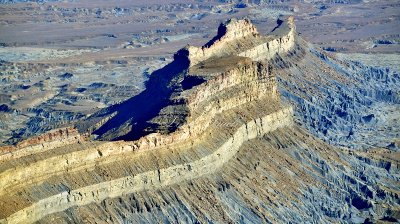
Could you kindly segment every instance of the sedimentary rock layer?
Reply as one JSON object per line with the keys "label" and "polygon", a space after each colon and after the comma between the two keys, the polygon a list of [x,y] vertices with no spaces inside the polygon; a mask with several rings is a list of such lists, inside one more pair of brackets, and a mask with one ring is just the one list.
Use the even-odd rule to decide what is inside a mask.
{"label": "sedimentary rock layer", "polygon": [[[38,220],[49,214],[62,211],[74,206],[81,206],[102,200],[147,189],[154,189],[213,173],[233,157],[244,142],[283,126],[291,125],[292,110],[290,106],[281,106],[279,102],[275,78],[269,73],[268,64],[251,60],[253,56],[243,57],[238,55],[251,48],[239,49],[223,55],[216,54],[222,46],[231,44],[241,38],[252,36],[253,43],[261,43],[264,39],[257,34],[255,27],[246,20],[233,20],[221,26],[217,39],[207,44],[208,55],[196,64],[197,59],[190,56],[183,58],[179,52],[174,62],[154,74],[155,80],[150,80],[146,93],[131,100],[142,104],[137,98],[151,96],[156,99],[146,110],[154,116],[147,116],[139,131],[145,135],[135,141],[93,142],[66,142],[57,138],[51,139],[45,144],[54,145],[61,144],[67,149],[46,147],[42,144],[37,150],[25,150],[22,146],[17,155],[10,156],[1,164],[0,200],[3,204],[12,201],[16,204],[13,209],[6,211],[6,222],[25,222]],[[173,153],[178,147],[184,155],[167,156],[175,162],[156,169],[148,167],[140,172],[123,172],[115,170],[109,178],[81,183],[70,183],[69,187],[58,188],[55,192],[27,200],[16,196],[16,192],[29,191],[32,187],[40,191],[46,190],[44,183],[53,181],[65,184],[66,175],[79,176],[87,172],[128,160],[134,164],[140,153],[146,156],[149,151]],[[130,115],[128,111],[124,109],[123,104],[105,111],[107,114],[99,116],[101,120],[90,129],[104,137],[110,136],[117,137],[123,132],[129,136],[130,130],[124,125],[109,129],[109,124]],[[290,37],[280,37],[273,43],[282,45],[267,52],[270,56],[290,49],[294,43],[294,32],[292,28],[288,33]],[[180,123],[171,132],[170,128],[178,118]],[[127,101],[126,108],[137,106]],[[169,99],[164,100],[166,93]],[[161,155],[156,158],[164,159]],[[24,166],[15,166],[16,163]],[[127,120],[132,123],[132,118]]]}
{"label": "sedimentary rock layer", "polygon": [[219,27],[217,36],[215,37],[208,43],[202,47],[188,46],[178,52],[178,56],[184,55],[190,60],[190,67],[211,58],[218,58],[226,56],[235,55],[247,57],[257,61],[262,60],[269,59],[279,53],[284,53],[291,49],[294,45],[294,36],[296,35],[294,21],[293,17],[289,17],[288,21],[279,21],[279,26],[274,30],[273,35],[264,37],[259,34],[254,26],[247,20],[238,20],[233,19],[224,24]]}
{"label": "sedimentary rock layer", "polygon": [[[345,64],[336,71],[337,64],[318,53],[296,35],[293,17],[286,21],[280,20],[277,27],[268,36],[262,36],[248,20],[232,20],[220,26],[217,36],[201,48],[189,46],[176,53],[174,61],[152,74],[143,92],[121,103],[101,110],[80,122],[77,128],[82,134],[72,131],[67,136],[41,140],[33,151],[31,144],[22,144],[3,154],[0,161],[0,222],[5,223],[75,223],[104,221],[108,223],[149,222],[210,222],[295,223],[310,222],[323,223],[397,219],[399,208],[399,153],[388,149],[375,148],[364,152],[335,147],[315,137],[307,131],[319,134],[314,121],[316,111],[323,111],[322,116],[331,108],[317,107],[330,99],[331,93],[341,89],[340,84],[345,81],[356,84],[363,80],[349,78],[349,74],[339,72],[350,66]],[[277,74],[283,97],[297,106],[281,103],[277,85]],[[26,141],[36,144],[38,139]],[[305,74],[316,70],[318,74]]]}
{"label": "sedimentary rock layer", "polygon": [[[99,202],[105,199],[132,193],[148,189],[155,189],[178,183],[212,173],[216,171],[234,156],[244,142],[257,137],[281,127],[291,125],[292,109],[289,107],[276,111],[259,118],[253,119],[246,123],[245,117],[229,117],[232,119],[220,119],[216,120],[213,128],[207,133],[216,136],[215,132],[227,130],[219,130],[217,126],[221,124],[231,125],[230,129],[225,135],[227,139],[220,139],[210,149],[206,149],[210,154],[193,161],[189,160],[179,164],[156,170],[152,170],[86,186],[81,188],[68,190],[40,200],[8,217],[5,221],[10,223],[29,222],[36,221],[51,213],[59,212],[74,206],[80,206],[95,202]],[[57,175],[61,177],[63,172],[78,172],[82,169],[89,169],[95,166],[100,166],[105,163],[114,163],[121,159],[125,159],[136,152],[129,151],[125,152],[118,151],[118,158],[107,153],[107,149],[113,151],[118,150],[116,146],[108,144],[105,150],[96,149],[92,150],[88,149],[80,152],[88,155],[74,156],[81,164],[80,166],[77,161],[71,163],[65,162],[69,155],[65,155],[60,158],[51,158],[53,159],[60,160],[53,163],[45,160],[40,162],[40,164],[35,163],[30,166],[24,168],[19,172],[24,172],[32,177],[39,177],[40,174],[44,175],[43,179],[49,178],[52,175]],[[18,171],[13,170],[14,175],[8,177],[2,176],[1,180],[14,179],[24,180],[24,188],[31,181],[17,175]],[[46,173],[44,170],[36,168],[42,165],[54,164],[54,168],[51,173]],[[242,105],[250,110],[247,112],[257,112],[262,109],[251,105]],[[195,140],[192,144],[192,148],[205,147]],[[3,186],[2,189],[11,188],[13,193],[19,190],[13,186]],[[189,147],[187,154],[195,153]],[[165,145],[164,147],[156,150],[162,150],[171,146]],[[59,164],[68,164],[71,168],[61,165]],[[232,120],[237,123],[231,124],[225,122],[231,122]],[[105,160],[97,159],[104,156]],[[13,181],[8,181],[8,183],[13,183]],[[96,151],[91,154],[90,151]],[[61,169],[57,172],[58,167]]]}
{"label": "sedimentary rock layer", "polygon": [[8,146],[0,147],[0,160],[14,159],[33,154],[45,151],[64,146],[70,144],[76,143],[80,141],[84,141],[86,137],[83,135],[79,134],[77,130],[72,128],[64,128],[50,131],[37,137],[31,138],[27,140],[20,142],[14,146]]}

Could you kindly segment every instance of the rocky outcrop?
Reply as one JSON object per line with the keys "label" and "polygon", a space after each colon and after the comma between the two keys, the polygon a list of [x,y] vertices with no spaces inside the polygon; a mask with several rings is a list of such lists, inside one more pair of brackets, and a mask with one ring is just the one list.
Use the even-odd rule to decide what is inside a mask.
{"label": "rocky outcrop", "polygon": [[[232,129],[238,127],[231,135],[230,137],[220,142],[217,147],[211,149],[211,153],[196,160],[183,163],[156,170],[152,170],[87,186],[73,190],[63,192],[39,201],[15,213],[3,221],[11,223],[32,222],[39,220],[45,216],[54,213],[62,211],[74,206],[81,206],[96,202],[100,202],[106,198],[119,196],[149,189],[155,189],[178,183],[212,173],[218,170],[236,154],[240,147],[244,142],[261,136],[266,133],[291,124],[292,111],[289,107],[242,124],[242,120],[232,125]],[[59,162],[42,161],[48,165],[49,163],[56,164],[63,164],[62,166],[56,165],[52,171],[51,175],[55,175],[59,166],[61,172],[65,170],[76,172],[75,166],[81,168],[91,166],[87,163],[93,160],[98,166],[100,157],[105,157],[108,159],[103,159],[102,163],[112,159],[114,163],[116,158],[110,157],[117,150],[120,157],[123,150],[118,150],[117,145],[108,145],[105,147],[97,148],[97,154],[88,154],[87,150],[83,151],[81,156],[74,156],[75,161],[68,162],[68,158],[60,158]],[[45,172],[45,170],[37,170],[38,164],[33,164],[33,167],[29,167],[25,168],[25,172],[35,177]],[[17,171],[13,171],[13,177],[7,178],[2,175],[1,180],[12,179],[24,179],[18,176]],[[223,119],[218,122],[229,122],[230,120]],[[8,189],[12,186],[2,186],[2,189]],[[194,148],[198,142],[194,142]],[[127,153],[133,153],[128,149]],[[163,147],[169,147],[167,144]],[[60,160],[66,160],[66,163]]]}
{"label": "rocky outcrop", "polygon": [[37,137],[30,138],[26,140],[22,141],[18,143],[14,146],[8,146],[0,147],[0,160],[13,159],[21,157],[32,154],[39,153],[56,148],[70,144],[76,143],[80,141],[84,141],[86,138],[85,136],[80,134],[76,129],[69,127],[67,128],[59,129],[50,131]]}
{"label": "rocky outcrop", "polygon": [[[191,122],[198,123],[195,121],[199,114],[203,114],[199,119],[208,119],[213,117],[215,113],[220,113],[224,110],[256,99],[265,95],[272,97],[278,97],[276,88],[275,79],[268,71],[268,64],[264,61],[277,54],[284,54],[294,47],[295,27],[291,24],[292,18],[285,22],[280,22],[274,31],[274,35],[264,36],[259,35],[253,25],[247,20],[231,20],[220,26],[218,34],[212,41],[200,48],[194,47],[187,47],[178,51],[173,62],[152,74],[146,86],[146,90],[141,93],[122,103],[100,111],[77,127],[83,132],[88,131],[105,140],[137,140],[141,137],[154,133],[164,134],[173,132],[186,133],[182,138],[187,138],[189,134],[194,134],[207,126],[208,122],[203,120],[204,127],[195,126],[191,127]],[[137,108],[141,107],[141,111],[132,111],[131,108]],[[158,143],[166,138],[157,138]],[[149,98],[153,99],[151,103],[146,102]],[[245,85],[246,91],[240,91]],[[259,51],[264,51],[262,55]]]}
{"label": "rocky outcrop", "polygon": [[[334,70],[332,61],[317,56],[314,50],[296,35],[294,22],[292,17],[285,21],[280,20],[277,27],[267,36],[260,35],[248,20],[232,20],[220,26],[217,36],[202,48],[186,47],[176,54],[173,62],[152,74],[143,92],[122,103],[101,110],[77,125],[81,133],[87,132],[98,139],[82,141],[78,133],[75,141],[43,150],[25,150],[29,145],[16,151],[19,155],[0,161],[0,223],[27,223],[36,221],[46,223],[75,223],[104,221],[109,223],[166,222],[210,222],[295,223],[310,222],[321,223],[344,222],[362,223],[371,220],[397,220],[399,208],[398,172],[400,167],[398,152],[380,148],[362,152],[330,145],[309,133],[320,134],[313,118],[325,115],[329,109],[327,101],[338,103],[330,98],[335,89],[342,90],[340,84],[351,74],[339,72],[353,64],[342,64],[341,70]],[[295,107],[281,102],[281,98],[292,103]],[[53,136],[51,140],[63,141]],[[375,119],[367,116],[364,121]],[[374,93],[366,89],[366,95]],[[39,140],[29,140],[36,144]]]}
{"label": "rocky outcrop", "polygon": [[285,21],[280,21],[279,25],[275,30],[274,35],[264,37],[259,34],[254,26],[247,19],[241,20],[232,19],[225,23],[220,25],[217,36],[213,38],[210,42],[199,48],[200,47],[189,46],[179,51],[175,57],[179,57],[183,56],[188,58],[191,67],[201,62],[211,58],[217,58],[232,55],[237,55],[247,57],[257,61],[272,58],[275,54],[288,52],[294,45],[294,37],[296,34],[293,16],[289,18]]}
{"label": "rocky outcrop", "polygon": [[[291,124],[291,107],[282,107],[279,102],[275,78],[269,72],[268,66],[265,62],[252,60],[248,57],[238,56],[245,48],[236,50],[224,55],[214,53],[242,38],[253,38],[254,44],[263,41],[252,24],[247,20],[232,20],[220,26],[218,36],[203,48],[214,58],[208,61],[208,56],[197,59],[191,56],[184,58],[178,53],[174,62],[152,75],[155,80],[150,80],[144,96],[152,95],[156,102],[143,110],[155,115],[145,117],[138,133],[133,134],[139,137],[136,141],[119,141],[103,143],[85,142],[75,130],[54,131],[46,135],[19,144],[20,150],[7,158],[22,161],[22,157],[31,157],[23,167],[14,167],[13,163],[6,160],[2,167],[0,197],[7,197],[20,189],[35,185],[52,178],[80,172],[100,166],[106,166],[122,159],[135,158],[137,153],[174,147],[178,144],[189,145],[196,150],[204,150],[201,145],[205,142],[213,143],[206,155],[185,161],[180,164],[129,176],[124,176],[108,182],[95,183],[86,187],[82,186],[67,192],[60,192],[51,197],[44,198],[12,215],[3,221],[14,222],[38,220],[48,214],[61,211],[76,205],[83,205],[109,197],[135,192],[136,187],[131,189],[125,188],[122,182],[138,180],[145,181],[138,185],[138,190],[158,186],[164,186],[215,172],[221,165],[230,160],[235,154],[243,142],[283,126]],[[122,104],[105,110],[105,114],[100,113],[93,126],[89,129],[102,138],[121,138],[120,133],[127,133],[127,138],[135,128],[127,129],[125,123],[120,123],[118,127],[111,128],[106,126],[129,115]],[[127,107],[136,107],[135,102],[142,103],[140,95],[126,102]],[[217,136],[224,132],[223,137],[205,141],[209,134]],[[248,108],[246,116],[238,110],[239,106]],[[69,149],[64,150],[52,150],[61,146]],[[260,108],[260,102],[270,102]],[[158,183],[153,183],[152,179],[158,179]],[[170,96],[165,102],[165,94]],[[217,118],[224,114],[225,119]],[[85,150],[73,150],[81,147]],[[273,50],[273,55],[280,52]],[[144,118],[138,115],[137,120]],[[51,163],[52,169],[47,169]],[[200,59],[198,64],[193,62]],[[132,118],[127,120],[132,123]],[[93,192],[104,192],[99,194]],[[85,197],[91,195],[96,197]],[[105,186],[115,186],[110,188]]]}

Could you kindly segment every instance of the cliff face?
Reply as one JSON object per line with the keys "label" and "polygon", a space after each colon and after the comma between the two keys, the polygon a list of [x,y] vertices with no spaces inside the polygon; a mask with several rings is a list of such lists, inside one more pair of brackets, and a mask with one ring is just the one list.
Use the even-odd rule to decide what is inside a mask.
{"label": "cliff face", "polygon": [[[182,138],[186,138],[190,132],[194,133],[203,131],[190,124],[200,114],[204,114],[197,119],[208,119],[225,110],[264,96],[274,98],[278,97],[275,77],[268,72],[268,65],[265,61],[277,54],[284,54],[294,47],[295,27],[291,24],[292,18],[282,23],[274,29],[274,35],[260,36],[253,25],[247,20],[231,20],[220,26],[217,36],[201,48],[189,46],[178,51],[175,55],[175,60],[168,65],[152,74],[146,85],[145,91],[118,105],[102,110],[86,121],[80,124],[79,128],[83,133],[88,130],[103,140],[134,140],[151,133],[159,133],[164,134],[174,132],[185,133]],[[210,122],[205,121],[203,129]],[[140,110],[132,110],[132,108],[140,108]]]}
{"label": "cliff face", "polygon": [[71,144],[86,140],[86,136],[79,134],[78,130],[68,127],[69,128],[64,128],[50,131],[42,135],[25,140],[18,143],[14,146],[8,146],[0,147],[0,160],[13,158],[17,158],[32,154],[49,150]]}
{"label": "cliff face", "polygon": [[[309,222],[323,223],[342,222],[360,222],[383,219],[397,219],[399,208],[399,154],[395,150],[375,148],[368,151],[356,151],[331,145],[317,138],[322,133],[310,124],[317,115],[313,112],[316,108],[328,114],[329,109],[320,105],[332,105],[323,100],[325,95],[337,92],[332,86],[339,85],[346,75],[329,70],[334,60],[327,64],[325,59],[316,56],[307,44],[296,35],[294,22],[292,17],[285,21],[278,21],[278,26],[267,36],[260,35],[248,20],[231,20],[219,27],[217,36],[201,48],[188,46],[177,53],[173,62],[152,74],[143,92],[122,103],[102,110],[85,120],[77,127],[81,133],[87,132],[102,141],[86,139],[74,129],[51,132],[47,136],[29,140],[0,155],[0,223],[75,223],[104,221],[108,223],[167,222],[253,222],[294,223]],[[292,77],[303,74],[301,83]],[[305,74],[299,71],[308,72],[319,71],[319,74]],[[281,98],[295,106],[281,102]],[[309,97],[318,99],[309,103]],[[283,94],[278,93],[278,86]]]}
{"label": "cliff face", "polygon": [[192,46],[188,46],[179,52],[178,51],[178,56],[183,55],[189,59],[190,66],[194,66],[201,62],[211,58],[218,58],[226,56],[235,55],[251,58],[253,60],[258,61],[272,58],[275,54],[288,52],[294,45],[295,28],[293,20],[293,17],[289,17],[287,21],[282,21],[270,36],[260,36],[255,27],[247,20],[238,20],[232,19],[225,23],[220,25],[217,36],[201,48]]}
{"label": "cliff face", "polygon": [[[198,136],[208,141],[192,141],[192,146],[185,151],[177,150],[167,150],[171,153],[184,153],[186,158],[181,158],[171,155],[170,159],[181,162],[177,164],[172,163],[165,167],[161,166],[154,170],[146,168],[144,172],[135,172],[130,175],[109,180],[105,179],[101,182],[84,185],[80,181],[73,190],[58,193],[22,209],[8,217],[7,221],[13,223],[37,221],[50,214],[63,211],[75,206],[84,206],[96,202],[100,202],[107,198],[116,197],[149,189],[154,190],[200,177],[218,171],[223,165],[234,157],[243,143],[277,129],[291,124],[292,113],[291,108],[283,108],[276,111],[270,110],[268,115],[246,122],[246,116],[244,120],[231,125],[230,130],[219,129],[217,124],[226,124],[232,120],[219,118],[214,126],[208,129],[213,137]],[[105,166],[119,162],[126,163],[128,158],[132,162],[137,161],[132,154],[132,149],[123,144],[107,144],[80,152],[47,159],[33,165],[8,172],[4,172],[1,178],[14,184],[0,187],[11,192],[23,186],[38,183],[41,178],[47,179],[56,174],[61,175],[67,170],[76,178],[74,173],[83,171],[82,169],[100,165]],[[252,105],[247,105],[248,112],[257,113],[262,111]],[[177,144],[165,144],[156,150],[166,150],[170,147],[177,147]],[[49,164],[55,164],[51,172],[45,171]],[[206,142],[212,146],[204,149],[202,144]],[[25,179],[24,183],[16,184],[17,180]],[[125,168],[119,167],[114,171],[121,172]],[[203,153],[202,157],[195,158],[197,153]],[[4,196],[8,192],[0,192]],[[139,150],[147,149],[142,146]],[[230,118],[235,118],[231,114]],[[37,177],[36,181],[33,177]]]}

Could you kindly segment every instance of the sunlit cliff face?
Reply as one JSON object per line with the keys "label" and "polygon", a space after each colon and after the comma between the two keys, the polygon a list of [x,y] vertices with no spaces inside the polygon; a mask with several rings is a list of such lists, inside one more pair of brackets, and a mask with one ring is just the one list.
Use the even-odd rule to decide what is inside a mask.
{"label": "sunlit cliff face", "polygon": [[[259,223],[314,222],[323,223],[379,220],[385,217],[395,218],[399,207],[396,182],[399,164],[397,152],[379,148],[368,151],[351,150],[345,146],[339,147],[322,136],[329,136],[323,124],[330,122],[331,131],[344,134],[344,119],[333,119],[328,115],[339,109],[352,115],[356,107],[366,111],[365,99],[371,99],[375,89],[358,80],[360,73],[350,73],[365,68],[350,62],[341,61],[312,47],[297,35],[293,17],[278,21],[278,26],[266,35],[259,34],[249,20],[230,20],[219,27],[217,36],[202,47],[187,46],[176,53],[173,61],[150,75],[144,91],[118,104],[105,108],[82,120],[75,127],[52,132],[24,142],[14,147],[3,148],[0,157],[0,223],[25,223],[34,222],[53,223],[97,221],[115,222],[201,222],[244,222]],[[353,92],[344,88],[350,83],[354,84],[352,91],[365,86],[368,94],[354,95],[354,101],[347,101]],[[394,83],[386,83],[389,89],[395,87]],[[355,115],[348,120],[356,123]],[[389,102],[397,102],[395,96]]]}

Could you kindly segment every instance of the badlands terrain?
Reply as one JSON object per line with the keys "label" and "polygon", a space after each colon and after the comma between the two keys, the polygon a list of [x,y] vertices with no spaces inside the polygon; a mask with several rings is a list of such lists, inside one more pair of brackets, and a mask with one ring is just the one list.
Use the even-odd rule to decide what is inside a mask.
{"label": "badlands terrain", "polygon": [[400,1],[266,1],[260,0],[238,1],[177,0],[147,1],[5,1],[0,3],[0,81],[2,89],[0,98],[0,223],[341,223],[394,223],[400,220],[399,124],[400,114],[399,16]]}
{"label": "badlands terrain", "polygon": [[0,69],[2,91],[0,93],[0,144],[7,145],[56,128],[65,127],[92,114],[99,109],[121,102],[144,90],[144,83],[152,72],[170,62],[174,53],[187,44],[201,46],[213,37],[219,24],[231,18],[249,18],[257,27],[259,32],[265,34],[274,29],[278,16],[295,15],[298,33],[315,46],[335,54],[339,52],[342,59],[356,59],[366,65],[380,66],[398,71],[399,37],[400,22],[399,18],[400,2],[391,0],[369,1],[352,0],[340,1],[286,1],[256,0],[244,2],[239,1],[175,0],[161,0],[138,1],[122,0],[116,1],[96,0],[74,1],[34,1],[2,0],[0,6]]}

